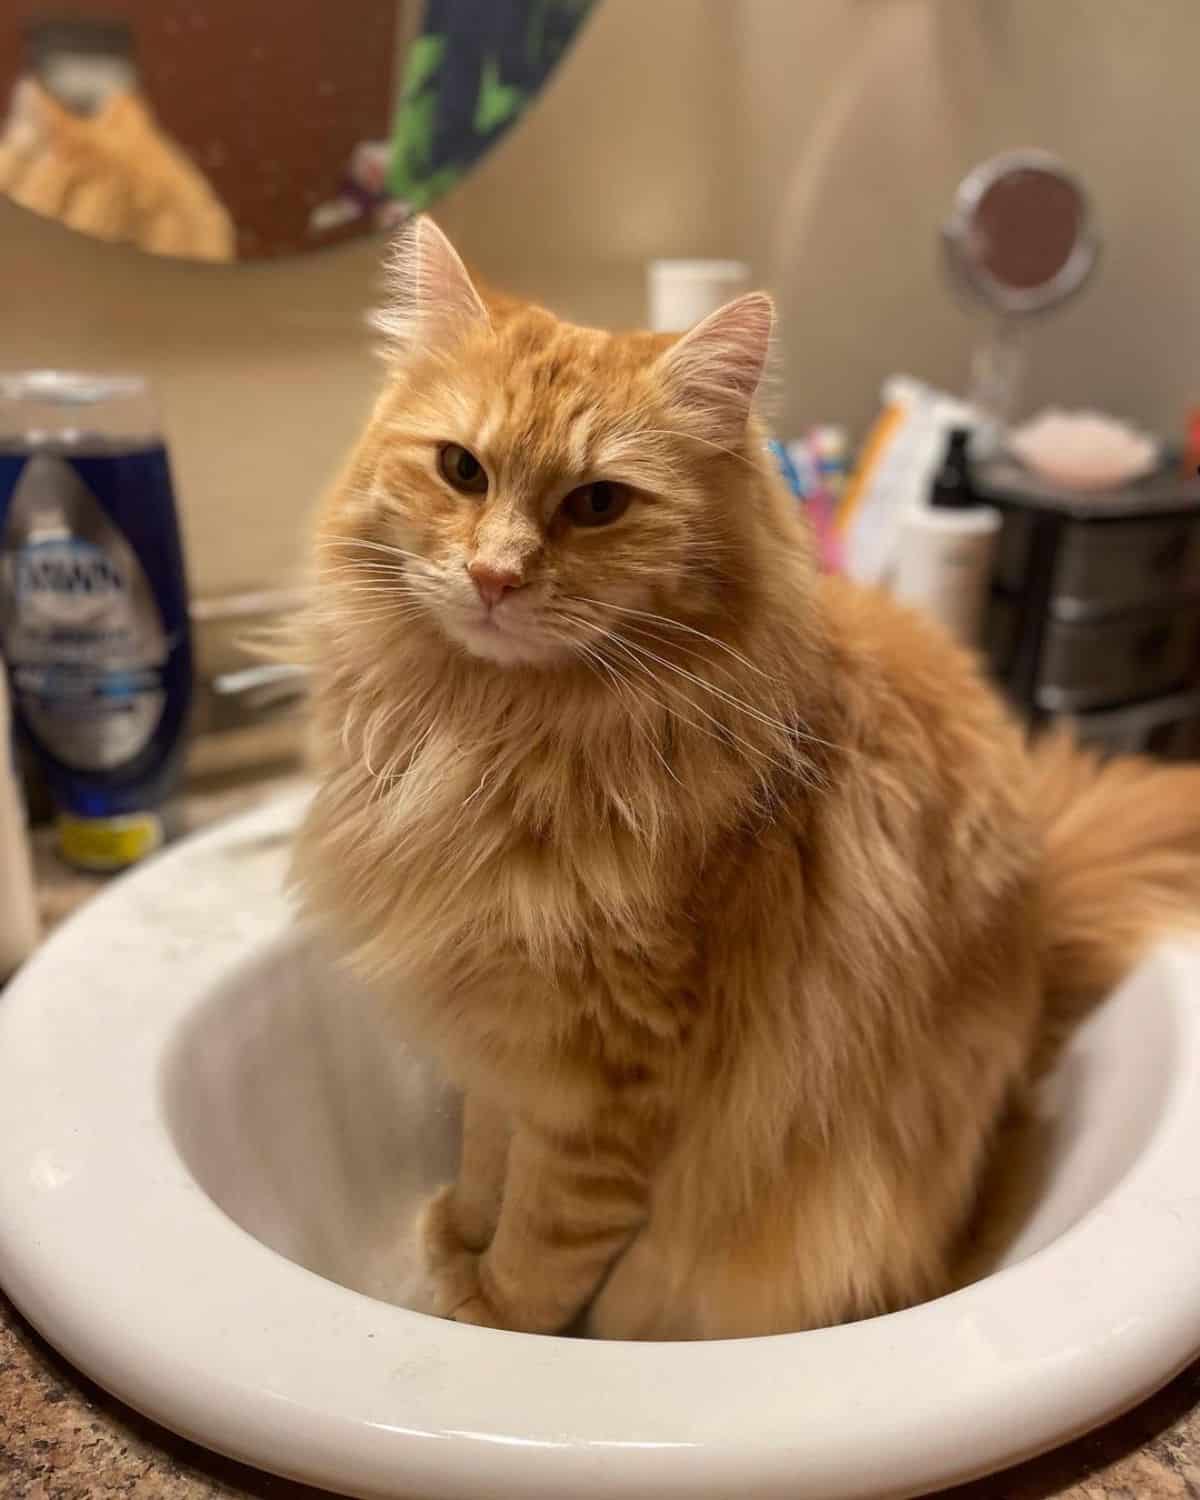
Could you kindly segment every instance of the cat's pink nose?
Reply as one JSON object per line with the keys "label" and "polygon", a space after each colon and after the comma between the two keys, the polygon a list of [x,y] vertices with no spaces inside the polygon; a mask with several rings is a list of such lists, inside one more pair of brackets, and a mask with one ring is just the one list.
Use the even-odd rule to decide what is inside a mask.
{"label": "cat's pink nose", "polygon": [[475,561],[468,565],[467,570],[484,604],[490,607],[496,606],[507,593],[520,587],[523,581],[521,575],[513,570],[495,567],[481,561]]}

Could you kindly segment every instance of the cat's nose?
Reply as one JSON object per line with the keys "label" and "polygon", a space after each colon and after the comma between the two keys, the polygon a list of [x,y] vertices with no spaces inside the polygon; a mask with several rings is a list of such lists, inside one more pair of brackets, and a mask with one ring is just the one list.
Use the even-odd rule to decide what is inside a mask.
{"label": "cat's nose", "polygon": [[523,580],[520,574],[513,570],[493,566],[478,560],[469,564],[467,570],[484,604],[491,607],[499,603],[506,594],[521,587]]}

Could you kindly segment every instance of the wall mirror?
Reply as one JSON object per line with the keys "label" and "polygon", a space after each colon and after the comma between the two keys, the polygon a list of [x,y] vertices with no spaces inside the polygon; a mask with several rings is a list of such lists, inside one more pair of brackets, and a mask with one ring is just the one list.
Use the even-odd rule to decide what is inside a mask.
{"label": "wall mirror", "polygon": [[431,206],[515,122],[542,87],[588,12],[591,0],[342,0],[299,4],[288,0],[5,0],[0,9],[0,191],[20,206],[102,240],[128,242],[160,255],[224,262],[297,253],[390,226],[413,210]]}

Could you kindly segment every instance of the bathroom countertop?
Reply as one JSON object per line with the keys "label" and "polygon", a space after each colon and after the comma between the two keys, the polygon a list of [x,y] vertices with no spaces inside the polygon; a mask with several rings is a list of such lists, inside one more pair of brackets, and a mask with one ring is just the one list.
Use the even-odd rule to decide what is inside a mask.
{"label": "bathroom countertop", "polygon": [[[33,1331],[0,1292],[0,1496],[5,1500],[86,1500],[125,1496],[125,1500],[211,1500],[253,1496],[261,1500],[322,1500],[323,1491],[261,1473],[211,1453],[168,1432],[122,1405],[76,1372]],[[1013,1470],[943,1493],[951,1500],[1200,1500],[1200,1361],[1151,1399],[1097,1432]],[[254,779],[220,775],[190,789],[183,798],[184,824],[192,830],[244,809],[296,782],[294,773]],[[71,872],[57,862],[46,830],[34,840],[40,899],[45,926],[51,928],[103,886],[104,880]]]}

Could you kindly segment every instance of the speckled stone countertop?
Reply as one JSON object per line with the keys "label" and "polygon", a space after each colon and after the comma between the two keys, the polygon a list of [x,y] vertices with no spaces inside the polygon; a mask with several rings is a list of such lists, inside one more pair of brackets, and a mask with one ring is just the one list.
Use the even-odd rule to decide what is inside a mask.
{"label": "speckled stone countertop", "polygon": [[[320,1500],[327,1492],[267,1475],[215,1455],[168,1432],[120,1404],[72,1369],[31,1329],[0,1292],[0,1500],[89,1500],[93,1497],[125,1497],[129,1500],[209,1500],[213,1497],[257,1497],[261,1500]],[[1200,1500],[1200,1366],[1198,1362],[1151,1400],[1097,1432],[1014,1470],[943,1493],[953,1500]],[[292,782],[289,774],[247,780],[222,775],[192,786],[184,799],[184,824],[191,830],[247,808]],[[48,930],[102,887],[104,881],[70,872],[57,862],[44,831],[35,840],[42,913]]]}

